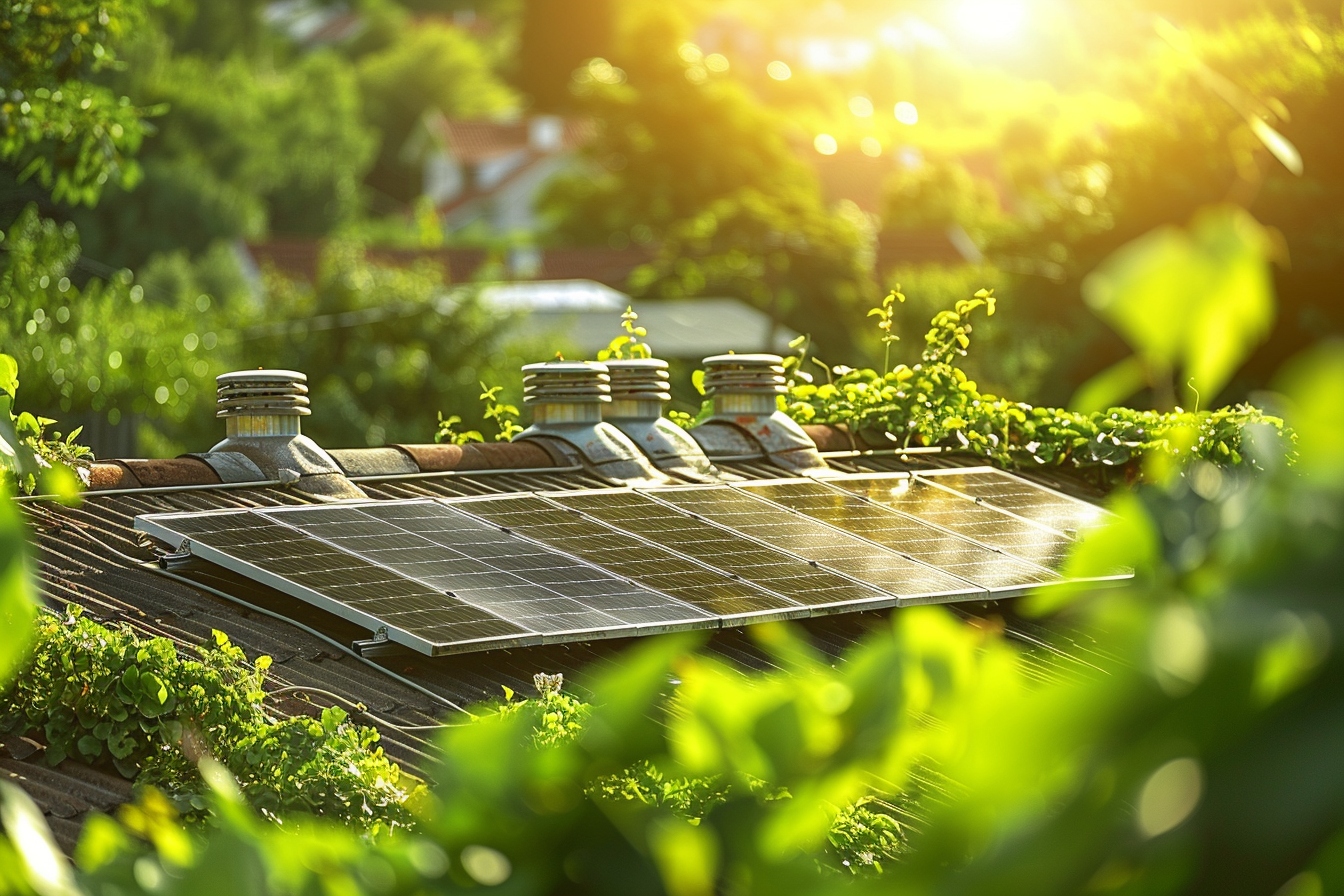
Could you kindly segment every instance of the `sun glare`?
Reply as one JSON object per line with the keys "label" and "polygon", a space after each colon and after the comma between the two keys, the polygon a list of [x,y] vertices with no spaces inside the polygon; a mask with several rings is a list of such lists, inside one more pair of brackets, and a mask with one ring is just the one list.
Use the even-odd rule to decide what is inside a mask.
{"label": "sun glare", "polygon": [[819,154],[826,155],[834,155],[838,150],[838,142],[835,137],[829,134],[823,133],[817,135],[814,140],[814,147]]}
{"label": "sun glare", "polygon": [[848,101],[848,106],[851,113],[857,117],[872,117],[874,110],[873,103],[866,96],[854,96]]}
{"label": "sun glare", "polygon": [[1026,4],[1021,0],[961,0],[954,8],[954,21],[959,31],[969,38],[981,42],[1015,42],[1021,35],[1027,16]]}
{"label": "sun glare", "polygon": [[917,108],[914,104],[907,101],[902,101],[895,104],[893,112],[896,120],[902,124],[909,125],[913,125],[918,122],[919,116]]}

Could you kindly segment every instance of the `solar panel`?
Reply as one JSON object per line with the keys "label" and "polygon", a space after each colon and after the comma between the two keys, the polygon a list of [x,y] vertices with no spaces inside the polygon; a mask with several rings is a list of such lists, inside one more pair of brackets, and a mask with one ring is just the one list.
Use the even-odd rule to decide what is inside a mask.
{"label": "solar panel", "polygon": [[374,629],[385,626],[391,638],[430,654],[502,646],[615,636],[718,625],[716,617],[586,563],[508,534],[431,500],[333,506],[272,508],[226,514],[164,515],[137,518],[137,526],[156,534],[191,539],[192,552]]}
{"label": "solar panel", "polygon": [[938,487],[921,478],[898,474],[849,477],[836,483],[836,487],[967,538],[1052,570],[1059,570],[1074,542],[1061,532],[1041,526],[975,501],[960,493]]}
{"label": "solar panel", "polygon": [[601,565],[611,571],[697,608],[705,614],[732,622],[779,618],[781,603],[793,609],[799,605],[735,577],[722,570],[704,564],[633,535],[617,530],[532,494],[484,498],[450,499],[444,502],[455,509],[537,541],[553,549]]}
{"label": "solar panel", "polygon": [[769,482],[741,483],[735,486],[902,553],[973,583],[991,593],[1016,592],[1061,580],[1054,572],[1001,553],[952,533],[866,500],[839,487],[833,488],[816,481],[778,480]]}
{"label": "solar panel", "polygon": [[423,653],[445,653],[450,645],[461,651],[539,642],[541,638],[512,623],[420,583],[308,537],[294,528],[274,523],[252,510],[222,513],[166,514],[137,517],[136,528],[173,543],[190,538],[192,553],[377,632],[385,626],[391,638]]}
{"label": "solar panel", "polygon": [[478,606],[543,636],[618,632],[613,630],[658,627],[707,619],[706,614],[620,578],[604,570],[500,531],[433,501],[416,502],[383,502],[358,506],[283,508],[263,512],[329,543]]}
{"label": "solar panel", "polygon": [[1107,511],[1093,504],[1067,496],[1018,476],[990,468],[918,473],[917,477],[940,487],[954,491],[1009,513],[1073,536],[1100,523],[1109,515]]}
{"label": "solar panel", "polygon": [[928,602],[997,597],[1063,581],[1054,571],[1070,545],[1069,533],[1105,512],[996,470],[972,469],[911,474],[859,474],[822,481],[792,479],[712,485],[513,494],[144,515],[135,527],[174,545],[187,540],[192,553],[429,655],[649,633]]}
{"label": "solar panel", "polygon": [[701,519],[693,518],[634,491],[576,491],[549,493],[546,497],[562,506],[577,510],[617,530],[629,531],[683,555],[730,572],[755,585],[791,599],[797,609],[781,603],[781,610],[797,616],[850,605],[893,606],[897,598],[799,557],[762,544]]}
{"label": "solar panel", "polygon": [[808,560],[842,569],[847,575],[869,583],[886,592],[898,596],[898,605],[937,602],[953,599],[983,599],[989,596],[985,590],[888,548],[870,542],[812,518],[772,503],[751,493],[719,486],[639,490],[644,494]]}

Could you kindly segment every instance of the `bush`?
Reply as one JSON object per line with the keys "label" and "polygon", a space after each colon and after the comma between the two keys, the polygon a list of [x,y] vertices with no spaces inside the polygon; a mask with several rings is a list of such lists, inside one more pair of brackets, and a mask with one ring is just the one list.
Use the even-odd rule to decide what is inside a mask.
{"label": "bush", "polygon": [[110,766],[139,785],[162,787],[189,817],[205,809],[197,763],[203,755],[213,755],[236,776],[244,796],[257,809],[277,819],[299,812],[331,818],[376,833],[411,824],[406,802],[420,788],[378,749],[376,730],[351,725],[342,709],[326,708],[319,718],[271,719],[264,710],[264,675],[271,659],[262,655],[252,665],[223,632],[214,632],[214,645],[196,648],[196,659],[182,659],[169,639],[139,637],[127,628],[106,629],[71,607],[63,617],[41,616],[33,658],[0,702],[0,733],[39,738],[46,744],[45,760],[53,766],[68,758],[88,764]]}
{"label": "bush", "polygon": [[[802,368],[802,357],[787,359],[794,375],[786,405],[787,412],[801,423],[844,425],[857,434],[872,433],[894,447],[941,446],[965,450],[1006,467],[1055,466],[1087,471],[1106,482],[1136,477],[1145,458],[1190,456],[1222,465],[1237,465],[1247,459],[1245,441],[1262,437],[1272,442],[1293,442],[1282,421],[1246,404],[1212,411],[1160,411],[1117,408],[1089,414],[1035,406],[982,393],[957,362],[969,350],[972,314],[981,309],[992,316],[996,305],[992,291],[982,290],[933,317],[920,363],[884,365],[884,371],[843,367],[827,368],[828,382],[816,385]],[[895,303],[905,298],[895,291],[873,312],[888,348],[894,339],[891,330]]]}

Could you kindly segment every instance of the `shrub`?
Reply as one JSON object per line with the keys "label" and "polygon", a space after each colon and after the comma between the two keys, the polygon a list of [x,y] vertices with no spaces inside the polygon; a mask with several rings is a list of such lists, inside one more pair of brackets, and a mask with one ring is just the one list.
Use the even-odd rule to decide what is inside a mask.
{"label": "shrub", "polygon": [[346,712],[338,708],[325,709],[319,718],[272,719],[265,711],[263,685],[270,658],[263,656],[249,665],[242,650],[216,630],[212,646],[196,648],[196,658],[181,658],[171,640],[140,637],[127,628],[106,628],[82,616],[78,608],[69,608],[64,616],[40,617],[34,656],[0,703],[0,733],[40,738],[46,745],[45,760],[54,765],[66,759],[110,767],[141,785],[163,788],[189,817],[205,809],[197,762],[202,755],[213,755],[234,774],[247,800],[275,819],[299,812],[332,818],[375,833],[410,824],[407,802],[420,788],[382,753],[375,730],[349,724]]}
{"label": "shrub", "polygon": [[[969,352],[972,314],[981,309],[991,316],[996,306],[992,291],[984,290],[933,317],[920,361],[912,366],[900,363],[884,371],[843,367],[827,368],[828,382],[816,385],[802,369],[802,355],[788,360],[794,374],[786,405],[787,412],[801,423],[845,424],[851,432],[881,434],[893,447],[944,446],[965,450],[1006,467],[1057,466],[1092,472],[1105,481],[1135,476],[1143,459],[1154,456],[1191,456],[1221,465],[1237,465],[1245,460],[1245,442],[1254,430],[1272,441],[1293,441],[1281,420],[1246,404],[1210,411],[1161,411],[1115,408],[1090,414],[1034,406],[983,393],[956,362]],[[889,348],[893,301],[904,298],[895,291],[872,313]]]}

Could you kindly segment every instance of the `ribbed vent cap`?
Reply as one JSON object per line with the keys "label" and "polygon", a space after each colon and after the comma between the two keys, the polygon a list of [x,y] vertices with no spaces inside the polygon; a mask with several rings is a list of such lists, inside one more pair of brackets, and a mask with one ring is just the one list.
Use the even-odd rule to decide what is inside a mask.
{"label": "ribbed vent cap", "polygon": [[703,362],[705,371],[704,386],[707,394],[785,394],[787,390],[782,357],[774,354],[726,354],[707,357]]}
{"label": "ribbed vent cap", "polygon": [[611,378],[605,365],[592,362],[551,361],[522,366],[525,403],[584,404],[611,402]]}
{"label": "ribbed vent cap", "polygon": [[217,377],[217,417],[258,416],[306,416],[311,414],[306,375],[298,371],[273,369],[261,369],[226,373]]}
{"label": "ribbed vent cap", "polygon": [[667,362],[659,359],[642,359],[638,358],[605,362],[610,374],[611,397],[616,401],[626,400],[671,402],[670,379]]}

